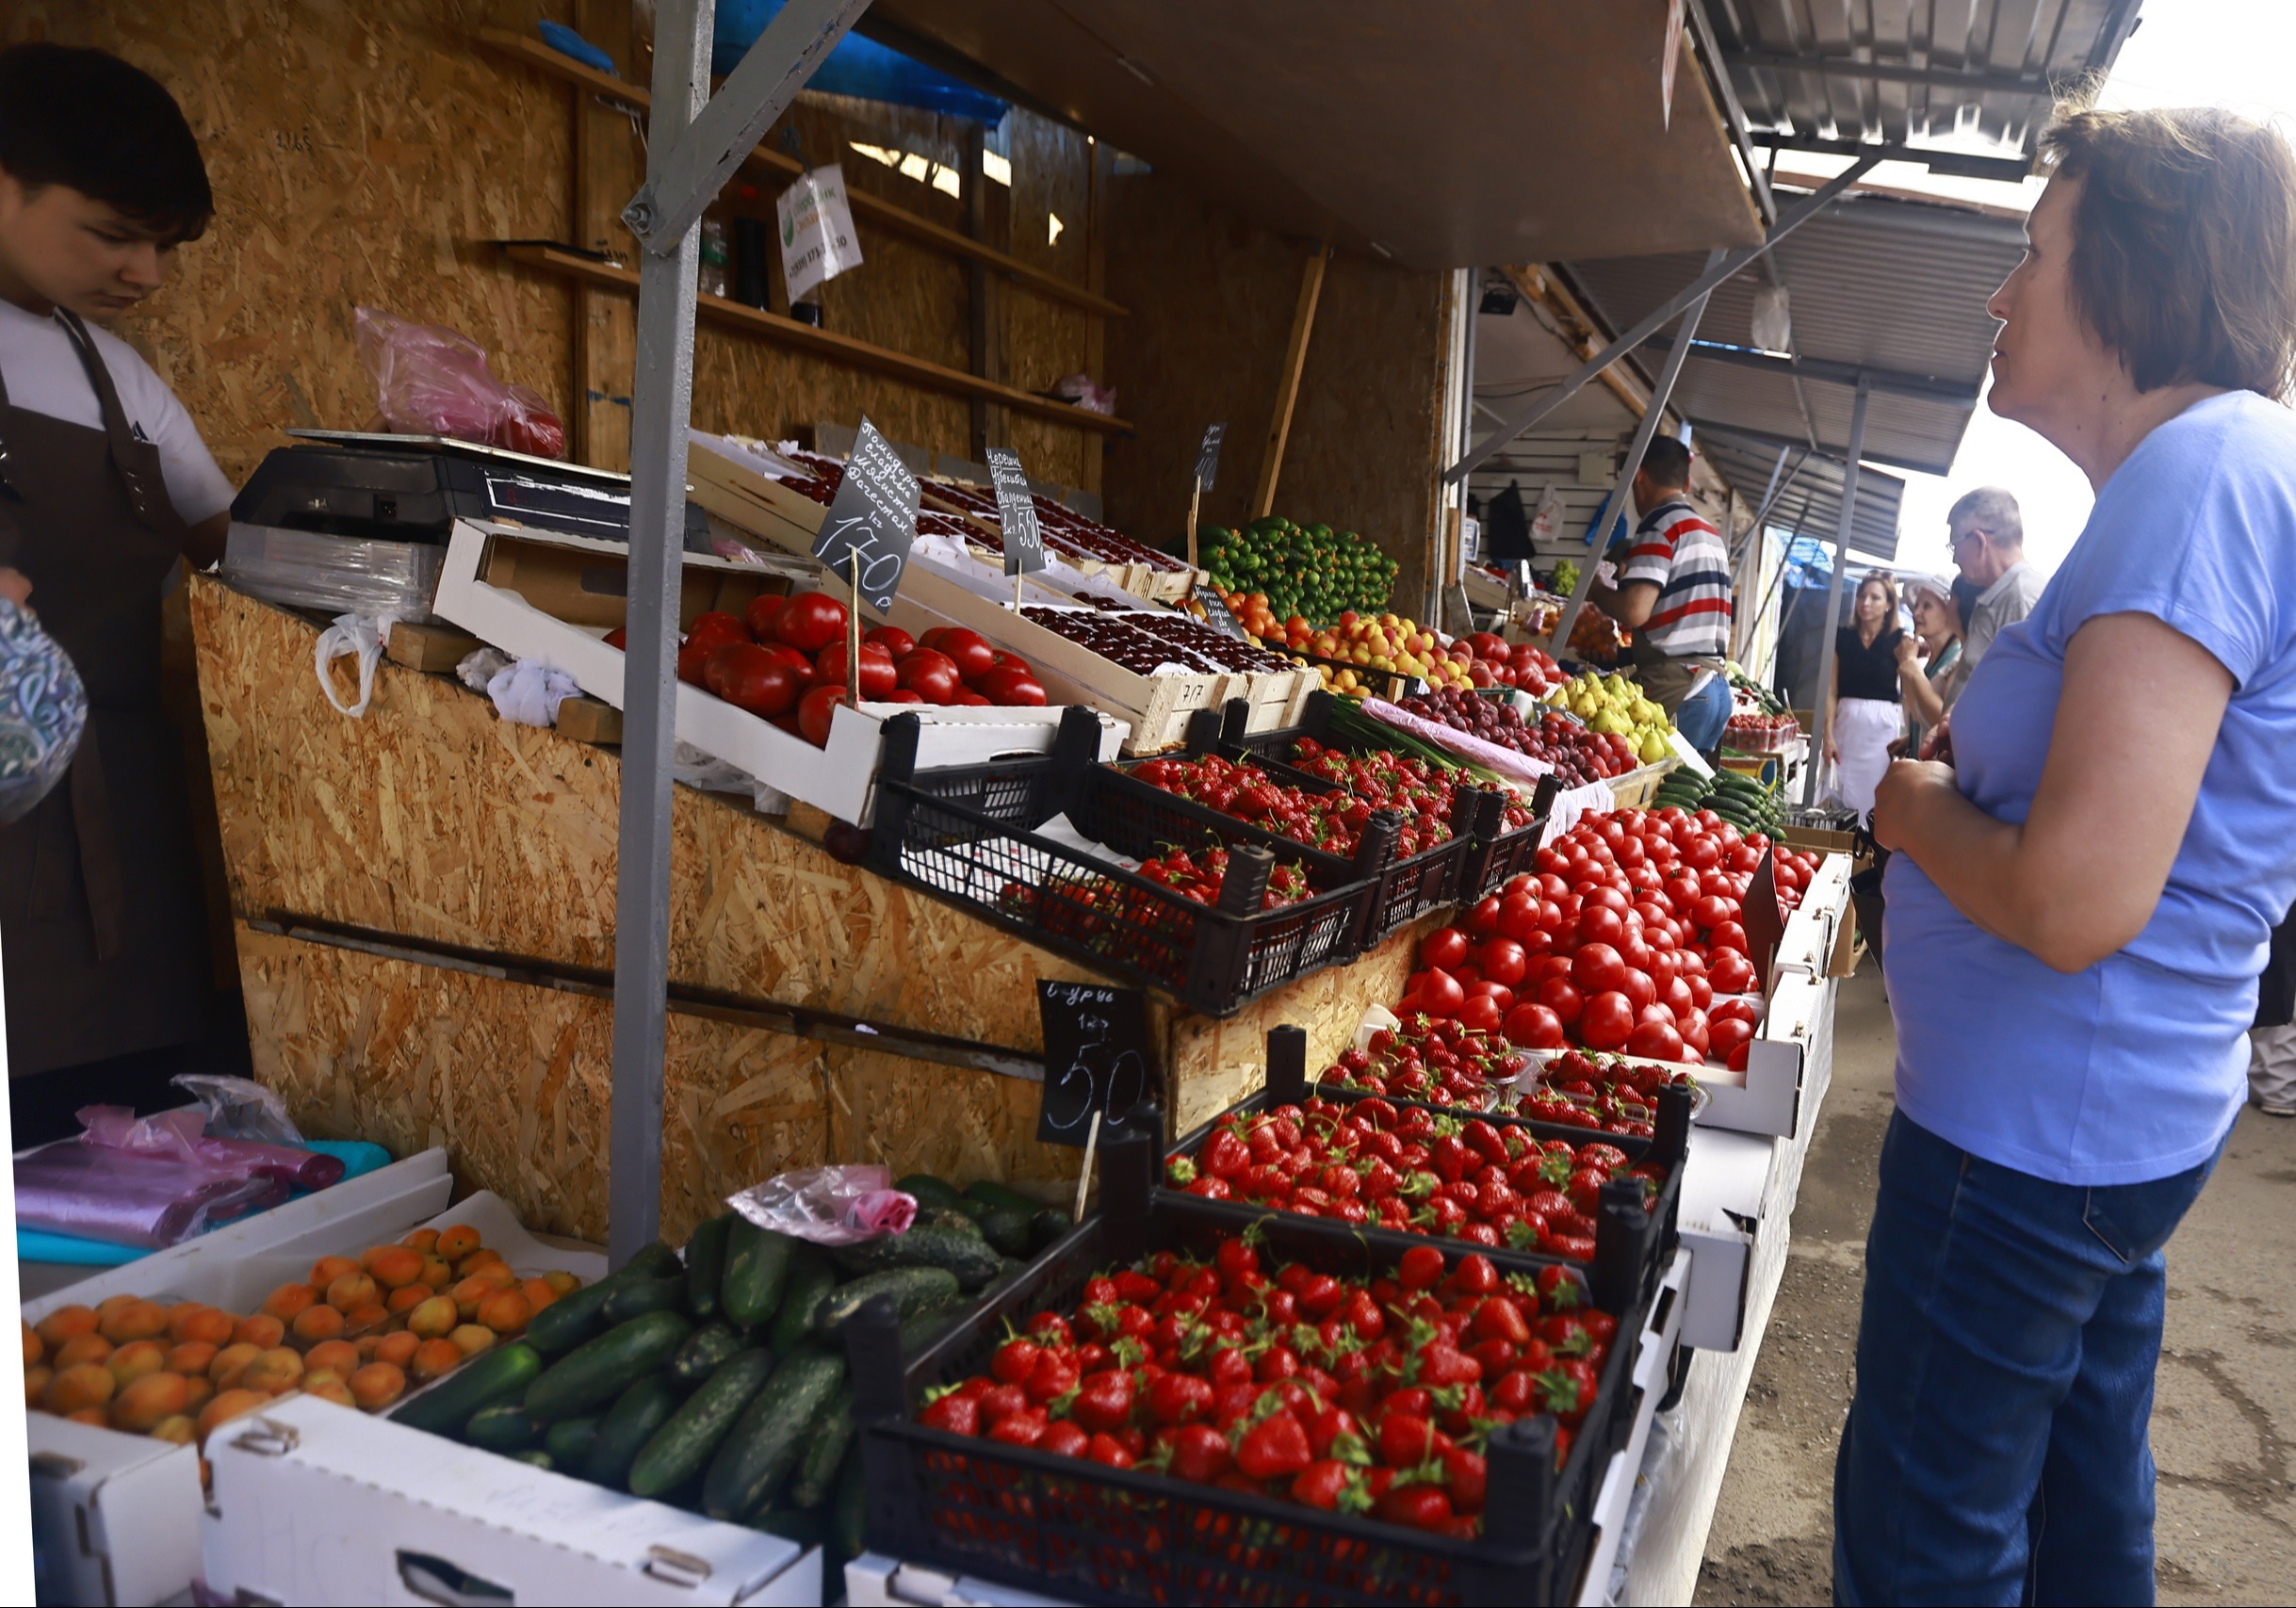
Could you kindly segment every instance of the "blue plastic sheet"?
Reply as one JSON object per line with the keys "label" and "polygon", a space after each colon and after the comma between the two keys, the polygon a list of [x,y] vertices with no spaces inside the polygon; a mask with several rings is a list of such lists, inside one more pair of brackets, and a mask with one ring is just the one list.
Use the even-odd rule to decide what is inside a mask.
{"label": "blue plastic sheet", "polygon": [[[822,63],[806,87],[820,91],[895,104],[994,123],[1001,122],[1009,105],[875,41],[850,32]],[[712,71],[729,74],[781,8],[782,0],[722,0],[716,8]]]}

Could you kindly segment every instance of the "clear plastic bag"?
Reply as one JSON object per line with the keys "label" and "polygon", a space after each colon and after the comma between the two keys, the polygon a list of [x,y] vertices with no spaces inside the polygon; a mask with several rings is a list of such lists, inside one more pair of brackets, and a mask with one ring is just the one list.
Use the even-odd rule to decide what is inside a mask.
{"label": "clear plastic bag", "polygon": [[171,1085],[183,1089],[200,1103],[204,1116],[203,1133],[205,1137],[300,1147],[306,1142],[278,1094],[251,1080],[229,1076],[186,1073],[171,1079]]}
{"label": "clear plastic bag", "polygon": [[913,1196],[889,1187],[889,1170],[883,1165],[837,1165],[785,1173],[730,1197],[727,1205],[753,1225],[821,1244],[848,1244],[908,1230],[918,1210]]}
{"label": "clear plastic bag", "polygon": [[485,350],[458,332],[440,326],[416,324],[362,305],[355,309],[356,340],[361,358],[377,382],[381,411],[388,429],[407,433],[445,435],[550,459],[565,457],[563,425],[536,391],[497,379],[488,368]]}

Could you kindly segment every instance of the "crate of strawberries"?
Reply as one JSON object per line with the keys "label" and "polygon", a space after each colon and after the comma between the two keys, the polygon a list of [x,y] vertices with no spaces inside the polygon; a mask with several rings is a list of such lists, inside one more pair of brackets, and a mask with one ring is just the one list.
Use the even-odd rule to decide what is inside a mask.
{"label": "crate of strawberries", "polygon": [[[1246,1236],[1208,1220],[1183,1197],[1146,1190],[1154,1150],[1141,1138],[1112,1147],[1101,1211],[1059,1243],[994,1301],[904,1366],[889,1308],[865,1312],[846,1325],[869,1490],[868,1538],[873,1551],[1078,1601],[1550,1602],[1575,1596],[1597,1482],[1627,1430],[1629,1337],[1640,1332],[1649,1291],[1606,1289],[1562,1263],[1513,1275],[1467,1243],[1368,1243],[1342,1225],[1276,1216]],[[1604,1209],[1642,1216],[1632,1201]]]}

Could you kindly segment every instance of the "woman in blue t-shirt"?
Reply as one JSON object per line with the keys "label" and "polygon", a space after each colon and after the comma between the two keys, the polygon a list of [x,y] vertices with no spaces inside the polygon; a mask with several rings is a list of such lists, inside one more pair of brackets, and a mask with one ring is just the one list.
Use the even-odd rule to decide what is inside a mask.
{"label": "woman in blue t-shirt", "polygon": [[1897,1031],[1897,1095],[1868,1244],[1855,1395],[1836,1468],[1836,1598],[1841,1601],[2151,1602],[2155,1476],[2146,1436],[2165,1306],[2164,1245],[2201,1190],[2242,1102],[2248,1028],[2272,929],[2296,898],[2296,416],[2284,407],[2296,341],[2296,159],[2273,131],[2216,111],[2072,114],[2045,138],[2054,178],[2028,220],[2028,254],[1989,304],[1998,318],[1991,407],[2042,433],[2082,467],[2098,493],[2089,525],[2027,621],[2001,633],[1952,710],[1953,765],[1899,761],[1880,785],[1874,834],[1890,850],[1886,974]]}

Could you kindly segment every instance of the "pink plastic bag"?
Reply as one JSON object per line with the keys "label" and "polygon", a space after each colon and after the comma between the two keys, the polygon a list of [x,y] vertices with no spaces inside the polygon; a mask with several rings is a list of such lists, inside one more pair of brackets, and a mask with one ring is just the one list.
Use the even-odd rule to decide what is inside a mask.
{"label": "pink plastic bag", "polygon": [[16,1210],[19,1226],[149,1249],[171,1246],[226,1218],[285,1199],[288,1185],[271,1173],[201,1152],[201,1113],[183,1110],[138,1122],[123,1108],[89,1108],[81,1113],[90,1132],[23,1155],[14,1161]]}
{"label": "pink plastic bag", "polygon": [[787,1172],[729,1198],[728,1206],[755,1226],[822,1244],[846,1244],[908,1230],[916,1216],[916,1200],[907,1194],[889,1188],[889,1169],[881,1165],[845,1165]]}
{"label": "pink plastic bag", "polygon": [[381,411],[388,430],[403,433],[444,435],[555,460],[565,456],[564,427],[536,391],[498,380],[489,371],[484,349],[455,331],[441,326],[415,324],[362,305],[355,309],[357,349],[377,383]]}

